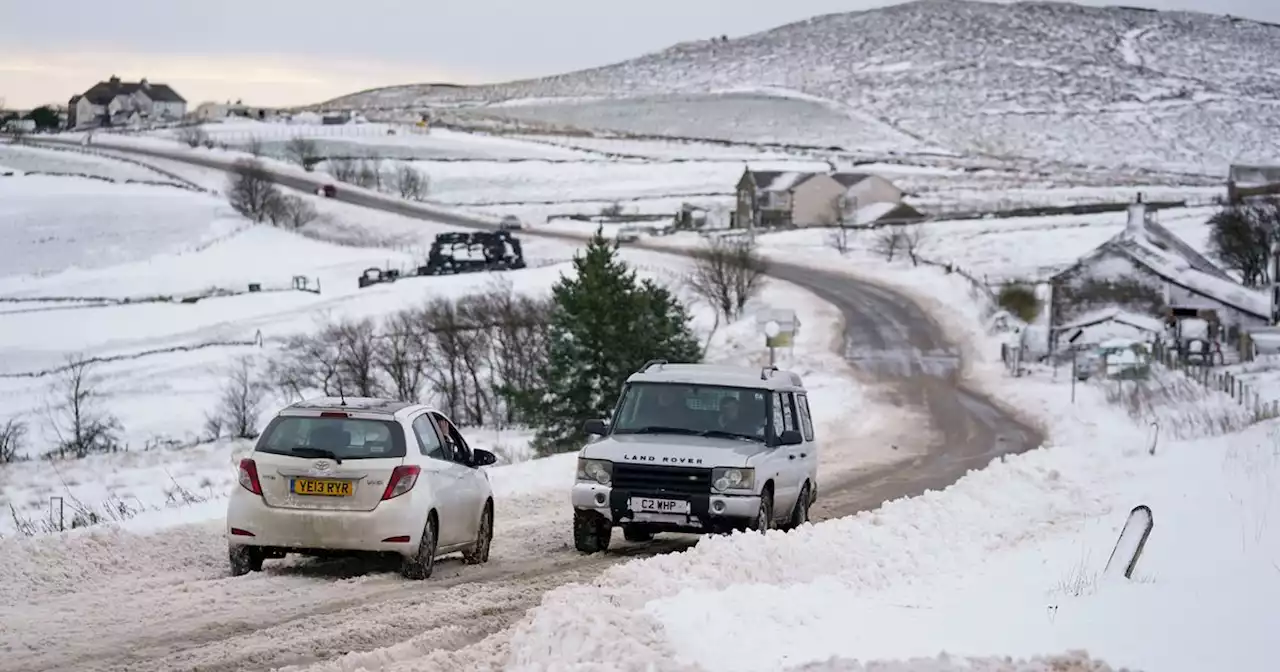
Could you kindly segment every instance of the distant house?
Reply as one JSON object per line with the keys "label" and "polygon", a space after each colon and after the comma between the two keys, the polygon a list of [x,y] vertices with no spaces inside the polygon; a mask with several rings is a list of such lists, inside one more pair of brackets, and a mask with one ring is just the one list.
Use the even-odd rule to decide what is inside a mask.
{"label": "distant house", "polygon": [[1251,196],[1280,194],[1280,165],[1230,165],[1227,184],[1228,196],[1228,201],[1234,203]]}
{"label": "distant house", "polygon": [[918,211],[902,202],[903,192],[887,180],[875,175],[856,173],[830,173],[783,171],[755,171],[746,169],[739,181],[736,190],[737,196],[732,225],[736,228],[806,227],[846,225],[867,225],[877,223],[919,221],[924,218]]}
{"label": "distant house", "polygon": [[1207,309],[1215,312],[1221,326],[1229,332],[1271,324],[1271,300],[1267,294],[1244,287],[1210,261],[1153,219],[1142,202],[1130,206],[1126,229],[1051,279],[1050,327],[1056,338],[1062,337],[1063,327],[1091,322],[1092,318],[1113,310],[1115,315],[1125,314],[1166,318],[1174,313]]}
{"label": "distant house", "polygon": [[223,103],[213,102],[206,102],[197,106],[192,116],[199,121],[204,122],[217,121],[230,118],[241,118],[263,120],[275,118],[278,114],[277,110],[261,107],[257,107],[246,105],[240,101]]}
{"label": "distant house", "polygon": [[121,126],[180,120],[186,114],[187,102],[168,85],[153,83],[144,78],[138,82],[124,82],[114,75],[108,81],[98,83],[82,94],[71,97],[68,106],[68,128],[79,129],[106,126]]}

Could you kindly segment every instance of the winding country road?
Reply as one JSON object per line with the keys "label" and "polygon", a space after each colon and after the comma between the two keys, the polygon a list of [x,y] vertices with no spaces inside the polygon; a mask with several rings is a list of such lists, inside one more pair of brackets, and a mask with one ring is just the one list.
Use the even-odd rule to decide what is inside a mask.
{"label": "winding country road", "polygon": [[[52,630],[40,626],[40,615],[28,612],[12,621],[0,606],[0,631],[7,622],[15,627],[13,647],[0,646],[0,670],[256,670],[292,665],[341,670],[334,657],[397,646],[399,656],[454,655],[441,669],[471,669],[481,663],[467,654],[468,648],[511,626],[549,590],[568,582],[589,580],[608,566],[628,559],[687,548],[692,538],[679,536],[639,545],[624,544],[607,555],[579,556],[558,533],[567,528],[567,519],[520,519],[520,507],[547,503],[518,500],[499,518],[512,521],[493,551],[496,562],[478,568],[442,561],[433,580],[414,585],[387,575],[365,576],[341,563],[287,567],[233,580],[224,575],[224,544],[215,526],[173,541],[174,550],[152,549],[153,553],[189,554],[199,574],[166,584],[162,574],[128,591],[104,581],[71,595],[57,595],[38,603],[43,612],[78,622]],[[786,263],[772,263],[770,275],[805,288],[842,310],[846,322],[845,355],[866,382],[892,403],[921,411],[929,425],[907,428],[893,440],[916,449],[908,460],[823,481],[814,520],[840,517],[879,506],[882,502],[945,487],[998,455],[1028,450],[1041,444],[1038,433],[959,382],[960,349],[916,303],[891,290],[839,274]],[[337,200],[408,217],[470,228],[493,228],[491,220],[341,188]],[[226,170],[224,162],[177,152],[102,146],[106,149]],[[272,173],[281,185],[312,192],[319,182],[296,174]],[[100,610],[136,614],[136,620],[114,621],[87,616]],[[522,234],[581,242],[582,236],[525,230]],[[175,596],[200,608],[193,613],[169,604]],[[366,664],[372,670],[387,662],[384,654],[372,655]],[[680,255],[676,249],[638,244],[646,250]],[[331,579],[331,585],[315,585],[316,578]]]}

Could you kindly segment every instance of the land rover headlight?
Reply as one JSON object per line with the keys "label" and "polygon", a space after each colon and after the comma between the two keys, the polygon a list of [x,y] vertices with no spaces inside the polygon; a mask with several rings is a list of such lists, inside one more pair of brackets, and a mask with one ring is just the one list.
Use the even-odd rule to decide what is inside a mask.
{"label": "land rover headlight", "polygon": [[611,481],[613,463],[607,460],[603,460],[584,458],[578,458],[577,480],[584,482],[594,482],[603,485],[609,485]]}
{"label": "land rover headlight", "polygon": [[754,491],[754,468],[714,468],[712,472],[713,488],[718,491]]}

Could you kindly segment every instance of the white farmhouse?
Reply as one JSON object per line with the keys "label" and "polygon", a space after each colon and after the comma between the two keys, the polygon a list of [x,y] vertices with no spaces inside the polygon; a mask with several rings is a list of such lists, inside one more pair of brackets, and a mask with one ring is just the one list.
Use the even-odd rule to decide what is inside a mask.
{"label": "white farmhouse", "polygon": [[187,110],[187,102],[168,85],[149,82],[145,77],[138,82],[122,82],[119,77],[112,76],[109,80],[97,83],[83,94],[72,97],[69,102],[68,126],[77,129],[110,126],[136,125],[146,122],[157,122],[176,121],[182,119]]}

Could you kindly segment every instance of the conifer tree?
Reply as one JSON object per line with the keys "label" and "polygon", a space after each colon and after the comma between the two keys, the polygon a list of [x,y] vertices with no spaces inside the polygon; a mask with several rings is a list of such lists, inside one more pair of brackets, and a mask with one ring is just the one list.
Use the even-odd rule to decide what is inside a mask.
{"label": "conifer tree", "polygon": [[534,444],[540,455],[578,450],[585,438],[580,430],[585,420],[609,416],[624,380],[648,360],[660,358],[673,362],[694,362],[700,360],[700,347],[690,330],[687,310],[669,291],[649,281],[640,281],[633,270],[618,258],[616,243],[608,241],[598,229],[584,252],[574,256],[574,276],[562,278],[554,287],[548,356],[540,387],[522,396],[526,414],[539,428]]}

